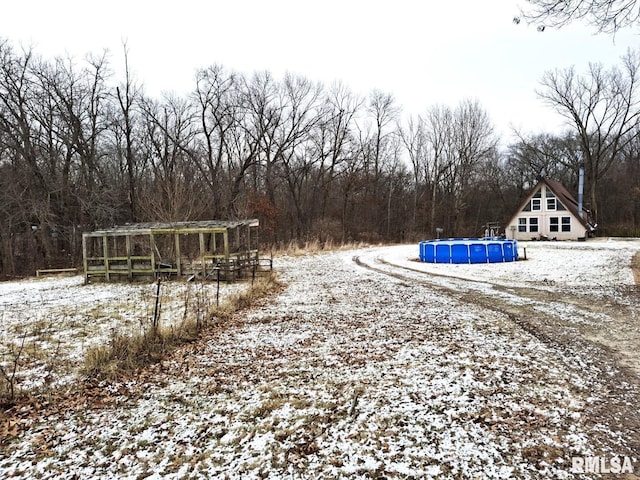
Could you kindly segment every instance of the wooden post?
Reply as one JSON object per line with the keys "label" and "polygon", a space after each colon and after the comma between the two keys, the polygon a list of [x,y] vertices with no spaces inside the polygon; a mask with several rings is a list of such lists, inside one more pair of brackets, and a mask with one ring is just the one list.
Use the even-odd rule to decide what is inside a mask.
{"label": "wooden post", "polygon": [[85,234],[83,234],[82,239],[83,261],[84,272],[85,278],[84,283],[87,284],[89,279],[88,266],[88,259],[87,240],[88,236]]}
{"label": "wooden post", "polygon": [[199,234],[200,254],[202,266],[201,264],[203,279],[203,280],[206,279],[206,274],[205,253],[206,250],[205,247],[204,233],[200,232]]}
{"label": "wooden post", "polygon": [[224,250],[225,266],[226,272],[224,272],[228,275],[229,274],[230,264],[229,259],[230,255],[229,248],[228,229],[225,229],[223,233]]}
{"label": "wooden post", "polygon": [[133,278],[133,266],[131,256],[131,239],[129,234],[125,234],[125,243],[127,262],[128,276],[130,280]]}
{"label": "wooden post", "polygon": [[[254,245],[255,247],[254,249],[257,251],[255,252],[254,261],[256,265],[259,265],[259,260],[258,239],[258,230],[256,227],[255,232],[255,238],[250,236],[249,245],[249,247],[250,251]],[[248,229],[248,235],[250,235],[251,230],[251,226],[249,226]],[[251,241],[251,240],[253,239],[253,245]]]}
{"label": "wooden post", "polygon": [[219,304],[220,282],[220,268],[219,266],[214,268],[216,268],[216,280],[217,284],[216,291],[216,305],[218,308]]}
{"label": "wooden post", "polygon": [[181,262],[180,239],[180,235],[179,233],[175,233],[175,245],[176,259],[177,277],[181,277],[182,273]]}
{"label": "wooden post", "polygon": [[151,261],[151,269],[153,273],[154,277],[155,276],[156,268],[156,257],[155,252],[156,248],[155,243],[155,239],[153,233],[150,233],[149,236],[150,247],[151,253],[150,251]]}
{"label": "wooden post", "polygon": [[109,271],[109,256],[108,239],[107,235],[103,235],[102,237],[103,247],[103,260],[105,271],[105,280],[108,281],[110,280]]}

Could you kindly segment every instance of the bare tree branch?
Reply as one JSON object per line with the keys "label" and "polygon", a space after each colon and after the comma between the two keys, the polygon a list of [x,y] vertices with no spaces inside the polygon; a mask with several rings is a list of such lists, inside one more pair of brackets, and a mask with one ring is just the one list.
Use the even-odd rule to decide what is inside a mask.
{"label": "bare tree branch", "polygon": [[631,26],[636,26],[640,19],[640,3],[636,0],[527,0],[526,7],[521,8],[520,17],[515,17],[516,24],[521,18],[529,23],[537,25],[541,31],[546,27],[561,28],[575,21],[583,20],[595,28],[599,32],[603,33],[614,34],[621,29]]}

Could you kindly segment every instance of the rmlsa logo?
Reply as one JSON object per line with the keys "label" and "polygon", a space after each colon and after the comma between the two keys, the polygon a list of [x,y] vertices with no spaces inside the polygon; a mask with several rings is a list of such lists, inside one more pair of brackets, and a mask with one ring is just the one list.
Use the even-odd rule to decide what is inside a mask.
{"label": "rmlsa logo", "polygon": [[626,456],[615,456],[611,457],[597,456],[590,457],[572,457],[572,473],[610,473],[614,474],[633,473],[634,470],[631,458]]}

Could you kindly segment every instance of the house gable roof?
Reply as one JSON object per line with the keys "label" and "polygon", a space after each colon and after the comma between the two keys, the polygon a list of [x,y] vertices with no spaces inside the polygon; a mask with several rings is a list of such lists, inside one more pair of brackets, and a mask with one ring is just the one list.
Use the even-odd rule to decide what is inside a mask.
{"label": "house gable roof", "polygon": [[578,210],[578,203],[575,199],[562,183],[542,177],[530,192],[525,201],[521,204],[509,223],[516,217],[518,216],[526,204],[530,201],[532,197],[540,188],[544,184],[556,197],[565,207],[586,229],[593,230],[595,229],[595,225],[590,216],[588,211],[583,206],[583,214],[581,217]]}

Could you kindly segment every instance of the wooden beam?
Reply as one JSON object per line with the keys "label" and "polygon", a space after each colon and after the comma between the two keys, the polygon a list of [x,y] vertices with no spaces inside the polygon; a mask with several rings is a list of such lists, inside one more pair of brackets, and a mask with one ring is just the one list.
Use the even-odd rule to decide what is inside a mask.
{"label": "wooden beam", "polygon": [[154,273],[156,270],[156,257],[155,253],[156,248],[154,234],[150,232],[149,236],[151,261],[151,268]]}
{"label": "wooden beam", "polygon": [[175,232],[174,237],[175,242],[176,262],[177,275],[179,278],[182,274],[181,260],[180,239],[180,234]]}
{"label": "wooden beam", "polygon": [[103,248],[103,260],[105,272],[105,280],[109,282],[109,257],[108,238],[105,234],[102,238]]}
{"label": "wooden beam", "polygon": [[131,239],[130,235],[126,235],[125,238],[126,255],[127,259],[127,265],[128,275],[131,280],[133,277],[133,273],[131,254],[132,254],[131,249]]}
{"label": "wooden beam", "polygon": [[88,258],[87,243],[88,237],[84,236],[83,234],[82,239],[83,258],[84,276],[84,283],[87,284],[88,282]]}
{"label": "wooden beam", "polygon": [[40,269],[36,270],[36,276],[39,277],[43,275],[52,274],[75,273],[77,273],[77,268],[52,268],[48,269]]}
{"label": "wooden beam", "polygon": [[206,258],[205,260],[206,252],[205,246],[204,233],[200,231],[199,236],[199,242],[200,252],[201,264],[203,279],[207,278],[206,277]]}

